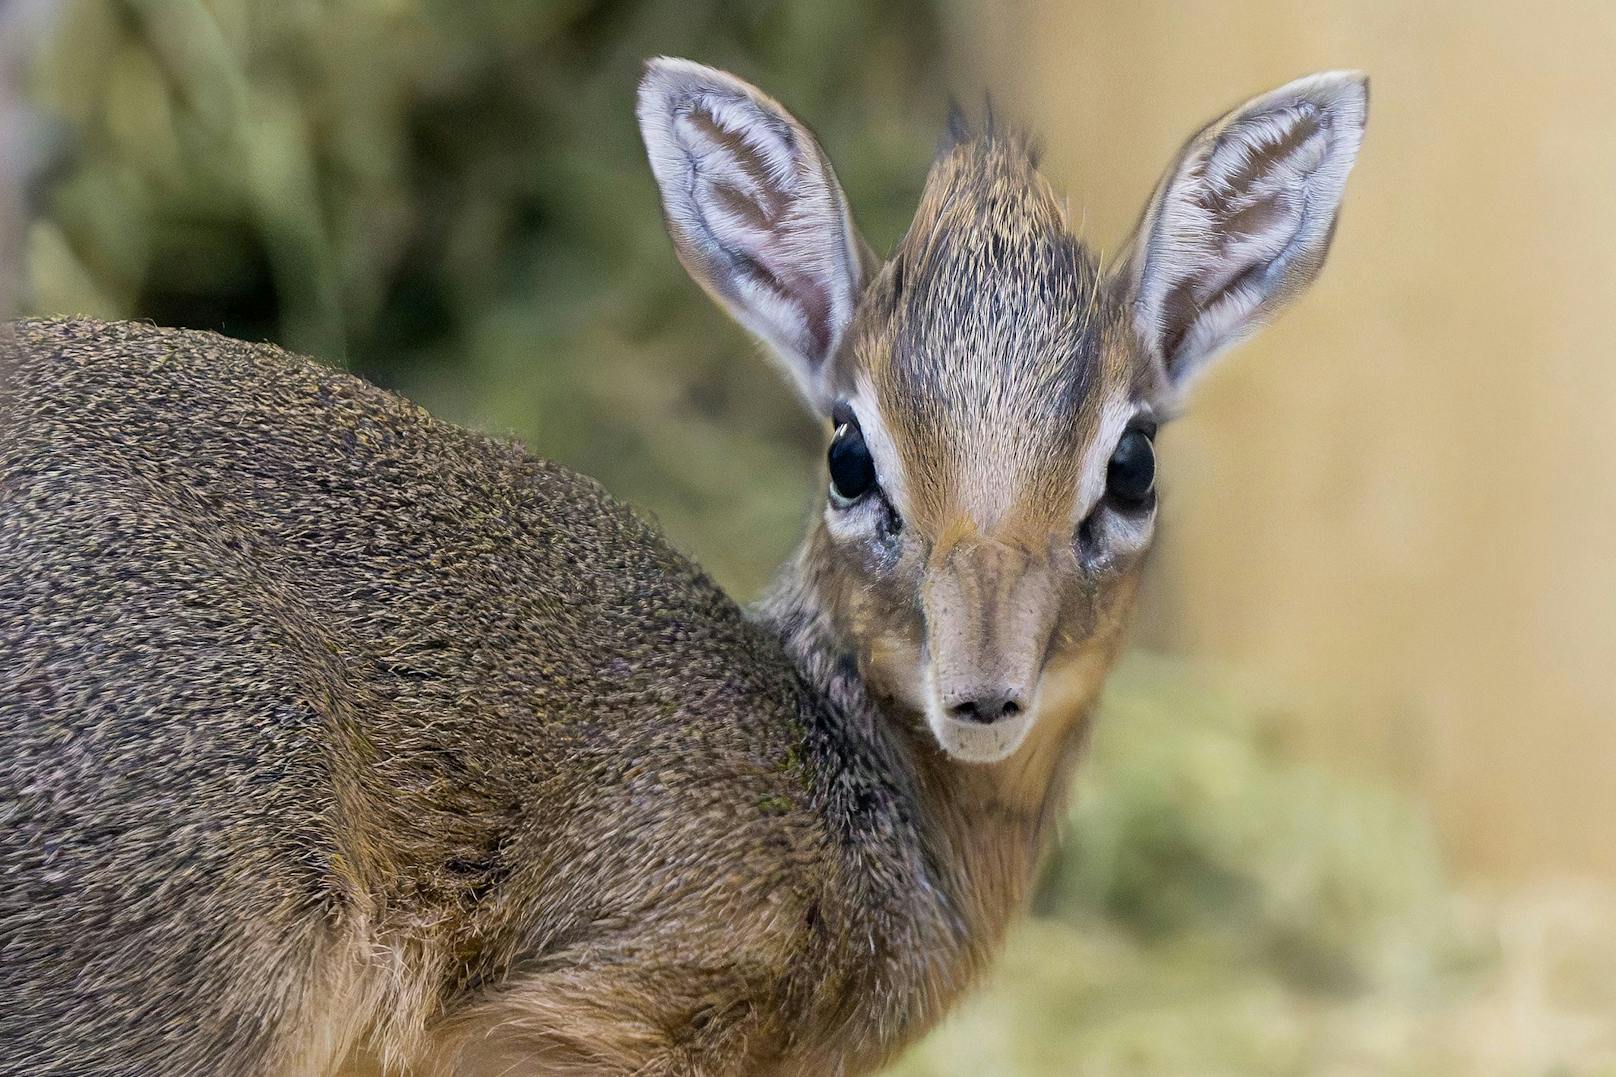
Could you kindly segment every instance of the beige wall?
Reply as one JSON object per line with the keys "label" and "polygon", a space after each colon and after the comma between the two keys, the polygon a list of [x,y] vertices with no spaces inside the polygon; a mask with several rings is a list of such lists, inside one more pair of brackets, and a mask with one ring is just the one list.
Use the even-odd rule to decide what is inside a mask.
{"label": "beige wall", "polygon": [[1072,214],[1102,248],[1114,249],[1179,140],[1225,105],[1316,68],[1359,66],[1372,74],[1371,124],[1326,273],[1294,310],[1205,381],[1188,417],[1164,436],[1167,495],[1163,549],[1140,631],[1148,642],[1236,663],[1287,686],[1308,712],[1296,721],[1310,749],[1395,772],[1428,794],[1448,841],[1470,867],[1507,872],[1616,868],[1616,845],[1604,833],[1616,804],[1616,326],[1616,5],[1346,2],[1142,3],[1045,1],[994,9],[989,83],[1006,88],[1046,136],[1048,171],[1070,194]]}

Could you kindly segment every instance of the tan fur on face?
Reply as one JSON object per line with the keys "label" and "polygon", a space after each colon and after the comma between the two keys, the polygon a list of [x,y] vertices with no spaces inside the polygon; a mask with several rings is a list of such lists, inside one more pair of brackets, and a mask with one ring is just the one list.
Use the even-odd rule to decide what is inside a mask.
{"label": "tan fur on face", "polygon": [[934,166],[914,222],[884,282],[891,291],[886,324],[859,349],[882,416],[897,446],[910,496],[906,520],[946,547],[965,516],[976,530],[1024,546],[1040,544],[1048,527],[1068,515],[1083,430],[1092,426],[1096,367],[1095,304],[1099,277],[1093,260],[1066,228],[1060,206],[1017,141],[985,138],[955,148]]}
{"label": "tan fur on face", "polygon": [[[842,609],[854,637],[865,641],[869,673],[880,683],[894,684],[960,758],[992,758],[1015,748],[1033,715],[990,728],[949,723],[941,708],[977,687],[999,686],[1034,696],[1045,660],[1085,637],[1076,624],[1093,620],[1073,546],[1076,527],[1103,491],[1105,466],[1123,423],[1138,409],[1139,365],[1092,256],[1070,232],[1058,199],[1036,171],[1025,144],[1011,135],[989,135],[954,146],[933,167],[914,224],[866,298],[842,375],[863,423],[887,495],[901,517],[907,535],[899,564],[856,573]],[[840,560],[844,573],[854,561],[843,545]]]}

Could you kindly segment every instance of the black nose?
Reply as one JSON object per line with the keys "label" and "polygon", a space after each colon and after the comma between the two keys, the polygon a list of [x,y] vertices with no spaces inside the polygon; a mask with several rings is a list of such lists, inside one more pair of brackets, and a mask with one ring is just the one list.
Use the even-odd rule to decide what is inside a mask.
{"label": "black nose", "polygon": [[957,720],[986,725],[1005,719],[1014,717],[1023,711],[1024,705],[1019,695],[1009,692],[998,692],[979,695],[973,698],[958,701],[948,707],[948,714]]}

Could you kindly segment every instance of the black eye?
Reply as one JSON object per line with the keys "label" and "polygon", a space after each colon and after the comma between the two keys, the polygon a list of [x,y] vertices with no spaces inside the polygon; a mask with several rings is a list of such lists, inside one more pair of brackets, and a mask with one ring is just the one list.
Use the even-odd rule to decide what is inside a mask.
{"label": "black eye", "polygon": [[851,501],[857,500],[877,484],[874,464],[857,422],[849,409],[838,408],[835,418],[838,424],[828,451],[827,461],[834,493],[843,500]]}
{"label": "black eye", "polygon": [[1134,428],[1124,432],[1108,464],[1107,477],[1107,493],[1114,501],[1123,507],[1134,508],[1142,507],[1154,491],[1155,459],[1152,439],[1145,430]]}

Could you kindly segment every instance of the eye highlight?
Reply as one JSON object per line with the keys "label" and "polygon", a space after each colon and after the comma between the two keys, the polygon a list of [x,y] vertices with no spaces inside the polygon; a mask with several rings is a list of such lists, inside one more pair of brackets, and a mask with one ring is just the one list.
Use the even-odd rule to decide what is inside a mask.
{"label": "eye highlight", "polygon": [[1107,496],[1120,507],[1136,509],[1145,507],[1154,492],[1155,456],[1151,434],[1144,429],[1136,427],[1127,430],[1120,439],[1107,466]]}
{"label": "eye highlight", "polygon": [[827,462],[834,496],[846,502],[856,501],[876,486],[877,481],[874,463],[856,418],[848,406],[840,404],[833,414],[836,429],[827,453]]}

